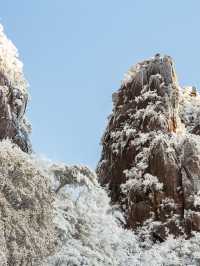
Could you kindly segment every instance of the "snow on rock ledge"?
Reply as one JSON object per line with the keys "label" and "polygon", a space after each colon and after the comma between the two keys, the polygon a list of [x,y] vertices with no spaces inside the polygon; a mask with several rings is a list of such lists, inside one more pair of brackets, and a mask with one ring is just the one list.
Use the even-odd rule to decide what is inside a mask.
{"label": "snow on rock ledge", "polygon": [[[105,133],[102,139],[103,151],[97,170],[97,174],[102,185],[107,186],[111,196],[112,202],[120,204],[126,218],[126,227],[136,229],[149,225],[153,239],[163,241],[168,233],[191,236],[193,230],[200,231],[200,210],[195,201],[200,188],[200,139],[199,135],[200,98],[195,88],[183,91],[178,84],[174,64],[171,57],[157,55],[153,58],[139,63],[128,72],[118,92],[114,93],[113,98],[114,107]],[[146,176],[151,177],[146,180]]]}

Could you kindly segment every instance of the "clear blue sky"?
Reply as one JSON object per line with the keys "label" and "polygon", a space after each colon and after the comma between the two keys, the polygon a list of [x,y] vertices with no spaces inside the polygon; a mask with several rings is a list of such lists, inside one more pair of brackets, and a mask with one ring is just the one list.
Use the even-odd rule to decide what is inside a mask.
{"label": "clear blue sky", "polygon": [[198,87],[200,79],[200,0],[169,0],[165,1],[157,0],[78,0],[15,0],[0,1],[0,18],[7,34],[17,46],[24,64],[25,75],[30,84],[31,101],[28,108],[28,116],[33,128],[32,140],[35,151],[55,160],[60,160],[70,164],[77,163],[86,164],[94,168],[100,156],[100,139],[106,126],[106,118],[112,110],[111,99],[111,93],[118,89],[123,75],[131,65],[140,60],[150,57],[159,52],[171,55],[175,59],[180,83],[184,85],[194,85]]}

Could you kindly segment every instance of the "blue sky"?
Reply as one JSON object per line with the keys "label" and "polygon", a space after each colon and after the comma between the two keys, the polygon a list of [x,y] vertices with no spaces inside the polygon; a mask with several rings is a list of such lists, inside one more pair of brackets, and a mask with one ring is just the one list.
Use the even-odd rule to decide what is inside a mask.
{"label": "blue sky", "polygon": [[140,60],[151,57],[158,52],[171,55],[176,62],[176,67],[181,85],[194,85],[199,87],[200,77],[200,0],[170,0],[166,1],[156,0],[103,0],[99,1],[91,0],[22,0],[18,1],[8,0],[0,2],[1,9],[0,18],[7,34],[17,47],[24,65],[24,70],[30,86],[31,101],[28,108],[28,116],[33,128],[32,139],[34,150],[38,153],[43,154],[54,160],[61,161],[71,164],[77,163],[86,164],[94,168],[99,160],[101,151],[100,140],[106,125],[106,119],[112,109],[111,94],[119,88],[121,79],[130,66]]}

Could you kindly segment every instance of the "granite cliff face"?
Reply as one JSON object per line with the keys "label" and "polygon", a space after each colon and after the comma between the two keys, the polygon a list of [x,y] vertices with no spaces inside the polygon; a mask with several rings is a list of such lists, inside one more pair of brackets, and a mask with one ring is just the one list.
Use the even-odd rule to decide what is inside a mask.
{"label": "granite cliff face", "polygon": [[103,149],[101,159],[97,168],[100,183],[108,188],[113,203],[119,203],[124,212],[126,219],[126,226],[135,230],[145,226],[149,229],[155,239],[163,241],[168,233],[175,235],[185,234],[190,237],[192,230],[200,231],[200,204],[199,200],[200,178],[200,141],[199,132],[200,98],[195,88],[191,87],[183,89],[179,86],[173,61],[171,57],[157,55],[153,58],[139,63],[128,71],[119,91],[113,94],[113,112],[109,119],[108,125],[102,140]]}

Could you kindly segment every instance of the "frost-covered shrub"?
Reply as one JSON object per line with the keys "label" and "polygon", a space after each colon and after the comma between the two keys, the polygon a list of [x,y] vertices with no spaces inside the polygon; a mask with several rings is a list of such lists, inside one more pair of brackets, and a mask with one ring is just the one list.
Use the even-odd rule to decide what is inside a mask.
{"label": "frost-covered shrub", "polygon": [[[176,266],[189,265],[197,266],[199,262],[200,238],[200,234],[196,234],[189,240],[180,237],[176,239],[169,235],[165,242],[153,244],[149,237],[148,227],[143,227],[136,237],[133,231],[123,229],[123,216],[119,209],[111,207],[109,198],[103,188],[98,185],[95,174],[86,167],[78,166],[69,167],[64,165],[54,164],[50,168],[54,177],[54,190],[57,191],[55,203],[55,216],[54,220],[57,230],[58,243],[55,254],[44,261],[43,265],[47,266],[79,266],[83,265],[88,266],[159,266],[168,266],[172,265]],[[154,183],[155,177],[146,176],[146,180],[150,180],[147,185]],[[145,242],[141,240],[140,235],[144,236]],[[60,187],[60,185],[60,179],[65,180]]]}
{"label": "frost-covered shrub", "polygon": [[50,185],[50,179],[42,169],[38,161],[31,156],[21,151],[17,146],[6,140],[0,143],[0,252],[0,265],[4,266],[9,265],[17,266],[20,265],[31,265],[30,263],[35,261],[35,265],[52,252],[54,247],[54,226],[52,223],[52,206],[53,196]]}
{"label": "frost-covered shrub", "polygon": [[[123,219],[122,215],[118,212],[114,212],[109,204],[109,199],[106,193],[98,184],[96,179],[96,175],[85,167],[66,167],[57,165],[57,168],[55,165],[51,168],[55,174],[56,172],[55,179],[57,195],[55,203],[56,214],[54,222],[55,222],[57,228],[59,241],[58,242],[58,251],[53,257],[49,258],[46,265],[86,265],[90,266],[111,265],[128,265],[129,252],[133,254],[137,251],[136,236],[128,231],[122,229],[119,225],[120,218]],[[65,184],[60,185],[59,180],[65,175]],[[74,173],[74,179],[72,179],[72,175],[68,173]],[[59,172],[61,176],[57,176]]]}
{"label": "frost-covered shrub", "polygon": [[[169,235],[165,242],[153,244],[149,236],[148,227],[143,227],[137,236],[133,231],[123,229],[124,218],[119,208],[110,205],[110,200],[105,190],[99,186],[95,174],[86,167],[80,166],[69,167],[65,165],[48,163],[32,156],[26,154],[8,141],[2,141],[0,145],[0,180],[1,184],[0,197],[1,208],[0,225],[1,230],[0,247],[0,266],[13,265],[70,266],[131,266],[135,265],[150,266],[188,265],[198,266],[200,261],[200,233],[196,233],[189,241],[181,237],[176,239]],[[156,181],[155,177],[147,176],[143,182],[148,186],[152,186]],[[52,205],[52,194],[55,190],[54,209]],[[52,249],[54,240],[56,240],[56,248]],[[57,229],[54,237],[54,225]],[[143,241],[139,236],[144,235]]]}

